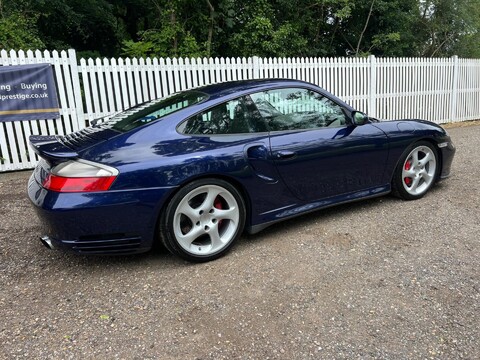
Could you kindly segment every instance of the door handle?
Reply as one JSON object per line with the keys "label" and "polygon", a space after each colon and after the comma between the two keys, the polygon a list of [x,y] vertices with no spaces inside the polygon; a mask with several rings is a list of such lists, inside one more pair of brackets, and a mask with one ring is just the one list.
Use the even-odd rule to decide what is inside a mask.
{"label": "door handle", "polygon": [[280,150],[275,153],[276,158],[279,159],[287,159],[292,158],[296,156],[296,152],[285,150]]}

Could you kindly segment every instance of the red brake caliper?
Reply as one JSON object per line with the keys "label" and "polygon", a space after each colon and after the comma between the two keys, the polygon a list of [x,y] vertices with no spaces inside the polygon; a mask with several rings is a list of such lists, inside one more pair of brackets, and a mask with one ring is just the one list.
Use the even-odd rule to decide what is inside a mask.
{"label": "red brake caliper", "polygon": [[[223,209],[222,202],[221,198],[218,196],[217,196],[214,201],[214,207],[218,209]],[[218,227],[220,227],[223,221],[224,220],[219,220],[218,225]]]}
{"label": "red brake caliper", "polygon": [[[410,170],[412,165],[412,161],[409,159],[408,159],[405,164],[404,168],[406,169],[404,170]],[[404,181],[407,186],[411,186],[412,182],[412,178],[410,177],[406,177],[405,176]]]}

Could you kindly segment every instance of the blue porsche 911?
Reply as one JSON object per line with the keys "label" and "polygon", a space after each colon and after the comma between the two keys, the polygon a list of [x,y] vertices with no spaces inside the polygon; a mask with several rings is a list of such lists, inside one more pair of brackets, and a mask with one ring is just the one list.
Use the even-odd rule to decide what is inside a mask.
{"label": "blue porsche 911", "polygon": [[455,148],[445,130],[436,124],[420,120],[379,121],[357,111],[331,94],[312,84],[300,81],[271,79],[221,83],[182,92],[131,108],[102,123],[65,136],[30,136],[30,144],[41,159],[29,180],[28,194],[45,228],[41,240],[50,248],[64,248],[83,254],[125,254],[148,251],[157,240],[174,254],[191,261],[210,261],[225,254],[244,231],[255,233],[278,221],[334,205],[391,193],[408,200],[421,198],[437,181],[449,175]]}

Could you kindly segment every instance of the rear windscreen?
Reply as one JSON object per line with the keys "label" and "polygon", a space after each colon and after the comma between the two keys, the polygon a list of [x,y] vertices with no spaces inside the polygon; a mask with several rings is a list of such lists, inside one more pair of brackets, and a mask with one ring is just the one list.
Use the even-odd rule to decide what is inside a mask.
{"label": "rear windscreen", "polygon": [[208,98],[207,94],[197,91],[186,91],[169,97],[156,100],[141,104],[116,115],[106,122],[102,124],[103,127],[107,127],[121,132],[125,132],[141,126],[163,117],[174,112],[199,103],[202,102]]}

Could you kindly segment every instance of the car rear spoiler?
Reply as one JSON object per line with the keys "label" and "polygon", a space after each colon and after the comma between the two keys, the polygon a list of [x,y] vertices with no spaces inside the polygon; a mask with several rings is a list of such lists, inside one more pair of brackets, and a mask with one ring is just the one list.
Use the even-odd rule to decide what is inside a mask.
{"label": "car rear spoiler", "polygon": [[51,162],[56,163],[63,160],[70,159],[78,157],[78,153],[74,151],[59,141],[57,136],[50,136],[31,135],[29,139],[30,144],[34,151],[41,157]]}

